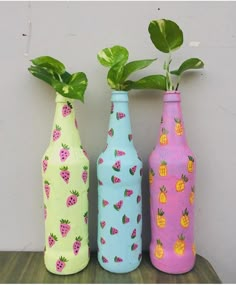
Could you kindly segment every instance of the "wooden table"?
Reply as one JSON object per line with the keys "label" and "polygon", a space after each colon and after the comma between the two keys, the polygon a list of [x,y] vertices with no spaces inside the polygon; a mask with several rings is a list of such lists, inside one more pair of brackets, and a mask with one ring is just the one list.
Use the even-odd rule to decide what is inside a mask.
{"label": "wooden table", "polygon": [[47,271],[44,266],[43,256],[43,252],[0,252],[0,283],[91,283],[111,283],[159,283],[221,283],[221,281],[209,262],[201,256],[197,255],[196,265],[192,271],[188,273],[180,275],[170,275],[159,271],[152,266],[147,252],[143,254],[143,258],[141,264],[138,269],[130,273],[124,274],[113,274],[108,272],[101,268],[97,260],[95,252],[91,254],[91,259],[88,266],[82,271],[76,274],[67,276],[61,276],[52,274]]}

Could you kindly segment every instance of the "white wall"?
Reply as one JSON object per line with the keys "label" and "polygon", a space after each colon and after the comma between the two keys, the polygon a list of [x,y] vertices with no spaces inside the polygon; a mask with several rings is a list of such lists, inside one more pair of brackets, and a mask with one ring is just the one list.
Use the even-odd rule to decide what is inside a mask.
{"label": "white wall", "polygon": [[[205,63],[204,71],[190,73],[184,77],[181,85],[183,114],[189,143],[197,158],[196,240],[199,253],[210,261],[224,282],[236,282],[235,263],[236,265],[235,187],[236,153],[235,149],[236,133],[236,108],[235,79],[236,53],[236,2],[65,2],[0,2],[0,80],[1,84],[0,123],[0,178],[1,184],[0,191],[0,250],[42,250],[44,245],[43,207],[40,170],[41,157],[48,144],[54,115],[54,92],[49,86],[31,76],[27,70],[30,59],[42,55],[50,55],[63,61],[70,72],[83,71],[87,74],[89,81],[85,104],[76,103],[77,116],[82,141],[89,154],[91,163],[90,212],[90,236],[92,248],[96,249],[96,214],[97,210],[96,173],[96,158],[105,145],[110,105],[110,91],[106,82],[106,70],[97,62],[96,55],[100,49],[117,44],[126,46],[130,51],[130,60],[158,57],[162,63],[163,56],[156,51],[149,38],[147,28],[150,21],[157,18],[168,18],[177,22],[184,31],[185,39],[184,46],[174,54],[174,62],[175,66],[188,57],[201,57]],[[130,111],[135,144],[143,159],[145,167],[143,184],[144,208],[144,248],[148,249],[150,235],[148,203],[149,197],[147,175],[148,157],[156,141],[162,106],[162,93],[155,91],[131,91],[130,96]],[[139,73],[136,77],[160,72],[162,64],[155,63],[149,68]],[[197,49],[188,45],[192,41],[199,41],[200,45]],[[32,24],[32,37],[21,35],[29,33],[29,19]]]}

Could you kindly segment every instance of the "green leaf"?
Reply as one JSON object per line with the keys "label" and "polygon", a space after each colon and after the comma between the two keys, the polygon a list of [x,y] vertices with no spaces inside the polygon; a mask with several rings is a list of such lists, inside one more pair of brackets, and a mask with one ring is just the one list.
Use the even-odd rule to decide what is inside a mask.
{"label": "green leaf", "polygon": [[122,81],[126,80],[129,76],[131,74],[134,72],[142,69],[149,66],[150,64],[156,60],[157,59],[147,59],[145,60],[140,60],[134,61],[127,63],[124,67],[123,75],[121,81]]}
{"label": "green leaf", "polygon": [[151,75],[140,79],[141,80],[135,81],[126,81],[124,84],[125,87],[126,85],[127,90],[134,89],[155,89],[166,90],[166,77],[162,75]]}
{"label": "green leaf", "polygon": [[58,74],[63,74],[65,72],[65,68],[64,64],[59,61],[56,59],[52,57],[48,56],[40,56],[42,57],[38,57],[30,61],[36,66],[45,67],[43,68],[49,69]]}
{"label": "green leaf", "polygon": [[80,101],[84,102],[84,93],[87,87],[87,79],[86,75],[82,72],[78,72],[71,75],[71,78],[67,85],[65,82],[59,82],[57,81],[53,83],[53,88],[59,93],[63,96],[68,98],[82,100]]}
{"label": "green leaf", "polygon": [[100,51],[97,56],[98,59],[101,64],[107,67],[111,67],[112,66],[118,62],[120,62],[124,64],[127,62],[129,55],[128,51],[125,47],[119,46],[118,45],[110,48],[106,48]]}
{"label": "green leaf", "polygon": [[121,78],[123,77],[124,65],[123,66],[122,62],[117,62],[116,64],[112,66],[108,72],[107,77],[107,81],[109,85],[112,89],[119,90],[121,90]]}
{"label": "green leaf", "polygon": [[32,66],[28,68],[29,72],[34,76],[44,81],[50,85],[52,86],[54,81],[56,81],[56,80],[51,73],[46,70],[46,69],[39,66]]}
{"label": "green leaf", "polygon": [[150,22],[148,30],[150,34],[151,39],[156,48],[160,51],[166,53],[168,53],[177,49],[182,45],[183,41],[183,33],[182,31],[176,23],[170,20],[162,19],[158,20],[154,20]]}
{"label": "green leaf", "polygon": [[188,70],[193,69],[199,69],[204,67],[204,65],[203,61],[198,58],[192,58],[188,59],[181,64],[178,70],[171,71],[170,73],[176,75],[180,76],[182,73]]}
{"label": "green leaf", "polygon": [[66,71],[64,72],[66,73],[64,73],[60,76],[62,81],[65,83],[69,83],[69,82],[71,78],[71,74]]}

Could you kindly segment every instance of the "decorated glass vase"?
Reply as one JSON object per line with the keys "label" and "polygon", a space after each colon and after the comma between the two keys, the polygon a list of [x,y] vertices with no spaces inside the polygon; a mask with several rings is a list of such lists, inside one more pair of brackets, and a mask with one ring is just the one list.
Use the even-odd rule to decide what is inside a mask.
{"label": "decorated glass vase", "polygon": [[88,234],[88,202],[89,174],[89,161],[85,151],[82,147],[74,112],[73,101],[58,94],[56,95],[56,108],[51,139],[50,143],[43,157],[42,164],[42,172],[44,196],[45,230],[45,247],[44,260],[46,268],[53,273],[66,275],[78,272],[84,268],[89,262]]}
{"label": "decorated glass vase", "polygon": [[164,94],[163,111],[157,145],[151,154],[149,160],[149,172],[151,216],[151,231],[150,258],[153,265],[158,269],[167,273],[176,274],[184,273],[189,271],[193,268],[195,261],[196,250],[194,242],[194,204],[195,170],[196,168],[194,155],[187,144],[181,108],[181,97],[180,92],[168,91]]}
{"label": "decorated glass vase", "polygon": [[124,91],[112,91],[110,118],[106,149],[99,156],[97,162],[98,192],[98,234],[97,238],[98,250],[98,261],[103,268],[111,272],[118,273],[124,273],[132,271],[138,267],[141,261],[142,245],[141,233],[142,229],[142,211],[141,190],[142,168],[142,162],[138,156],[135,148],[133,142],[128,106],[128,93]]}

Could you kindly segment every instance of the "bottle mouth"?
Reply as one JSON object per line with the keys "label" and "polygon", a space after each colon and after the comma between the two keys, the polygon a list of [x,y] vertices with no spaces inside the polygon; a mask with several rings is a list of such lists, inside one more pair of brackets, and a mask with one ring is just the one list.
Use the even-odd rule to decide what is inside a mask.
{"label": "bottle mouth", "polygon": [[181,95],[180,91],[176,91],[172,90],[174,91],[169,90],[171,91],[166,91],[164,95],[164,102],[180,102],[181,100],[181,96],[179,95]]}
{"label": "bottle mouth", "polygon": [[68,101],[72,103],[74,100],[75,99],[68,98],[61,95],[60,93],[56,92],[56,97],[55,102],[58,103],[64,103]]}
{"label": "bottle mouth", "polygon": [[111,101],[126,102],[128,102],[128,93],[127,91],[123,91],[113,90],[112,93]]}

